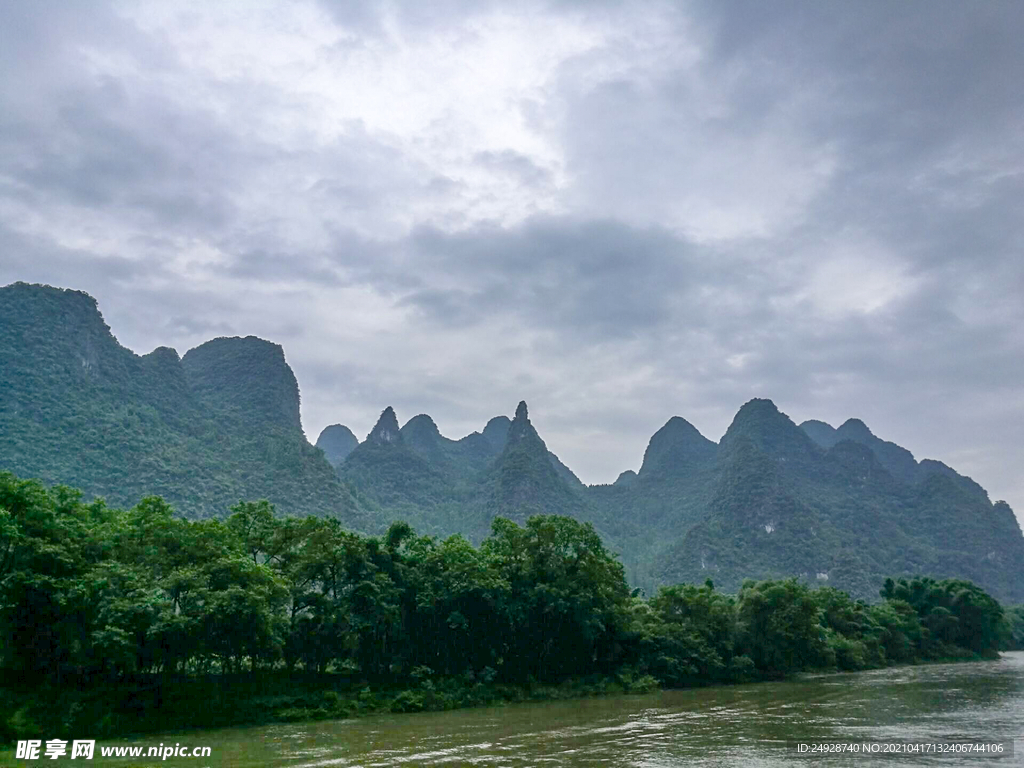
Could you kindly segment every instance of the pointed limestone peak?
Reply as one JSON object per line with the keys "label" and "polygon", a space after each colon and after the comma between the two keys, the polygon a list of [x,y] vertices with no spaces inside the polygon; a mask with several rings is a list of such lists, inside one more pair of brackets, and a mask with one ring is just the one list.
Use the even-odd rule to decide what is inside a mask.
{"label": "pointed limestone peak", "polygon": [[841,439],[836,434],[837,430],[826,422],[818,420],[808,420],[800,424],[800,428],[819,445],[825,448],[830,448]]}
{"label": "pointed limestone peak", "polygon": [[407,430],[412,431],[419,431],[440,436],[440,432],[433,419],[428,414],[418,414],[412,418],[401,428],[404,434]]}
{"label": "pointed limestone peak", "polygon": [[517,407],[515,416],[510,425],[506,441],[506,450],[521,444],[535,442],[546,451],[546,447],[528,418],[528,411],[525,401],[521,401]]}
{"label": "pointed limestone peak", "polygon": [[415,448],[431,449],[436,447],[443,438],[436,424],[430,416],[425,414],[419,414],[408,421],[401,429],[403,440],[409,445]]}
{"label": "pointed limestone peak", "polygon": [[653,435],[645,452],[639,475],[644,478],[659,474],[674,474],[714,456],[717,448],[716,444],[704,437],[692,424],[680,417],[674,416],[660,429]]}
{"label": "pointed limestone peak", "polygon": [[620,474],[614,483],[615,486],[629,486],[634,484],[638,477],[637,473],[632,470],[626,470]]}
{"label": "pointed limestone peak", "polygon": [[850,418],[840,426],[836,432],[840,440],[846,439],[858,441],[864,441],[874,437],[873,433],[862,420],[855,418]]}
{"label": "pointed limestone peak", "polygon": [[393,408],[389,405],[382,413],[378,421],[373,429],[366,438],[366,442],[379,445],[398,444],[402,443],[402,435],[398,423],[397,417]]}
{"label": "pointed limestone peak", "polygon": [[788,425],[795,426],[787,416],[781,413],[775,404],[770,399],[755,398],[747,402],[739,409],[726,433],[727,438],[732,432],[757,433],[776,430]]}
{"label": "pointed limestone peak", "polygon": [[723,449],[731,450],[737,443],[747,440],[760,450],[774,455],[782,459],[803,458],[820,450],[819,446],[770,400],[757,398],[749,401],[740,408],[720,444]]}
{"label": "pointed limestone peak", "polygon": [[892,442],[886,441],[874,435],[861,419],[850,418],[835,431],[835,442],[852,441],[866,446],[872,450],[883,467],[895,478],[904,483],[913,484],[919,476],[918,464],[910,451]]}
{"label": "pointed limestone peak", "polygon": [[753,399],[744,404],[735,415],[720,443],[723,448],[730,449],[736,444],[752,440],[755,445],[759,443],[751,434],[760,432],[764,424],[773,421],[777,410],[771,400]]}
{"label": "pointed limestone peak", "polygon": [[506,517],[519,523],[536,514],[559,514],[578,517],[584,509],[584,502],[579,490],[583,488],[579,480],[550,452],[530,422],[526,404],[521,402],[510,425],[504,448],[491,465],[487,474],[489,489],[487,505],[490,514]]}
{"label": "pointed limestone peak", "polygon": [[340,424],[336,424],[325,427],[317,439],[316,446],[323,450],[326,458],[336,469],[358,445],[358,440],[355,435],[347,426]]}
{"label": "pointed limestone peak", "polygon": [[691,441],[700,443],[709,442],[692,424],[682,417],[676,416],[672,416],[662,428],[658,430],[654,437],[687,442]]}
{"label": "pointed limestone peak", "polygon": [[493,418],[488,421],[482,433],[482,434],[494,451],[500,452],[503,448],[507,440],[509,430],[511,426],[511,420],[506,416],[502,415]]}
{"label": "pointed limestone peak", "polygon": [[142,358],[155,364],[162,365],[168,364],[173,365],[180,363],[180,357],[175,349],[167,346],[159,346]]}
{"label": "pointed limestone peak", "polygon": [[752,398],[741,407],[734,418],[734,422],[739,421],[759,419],[768,419],[780,417],[781,413],[772,400],[765,398]]}

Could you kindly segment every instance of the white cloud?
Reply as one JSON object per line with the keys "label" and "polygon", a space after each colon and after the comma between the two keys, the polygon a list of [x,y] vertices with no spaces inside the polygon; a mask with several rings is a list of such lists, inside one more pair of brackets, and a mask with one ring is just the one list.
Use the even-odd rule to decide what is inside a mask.
{"label": "white cloud", "polygon": [[876,243],[853,238],[816,258],[809,266],[809,272],[803,289],[795,298],[812,302],[817,312],[831,320],[840,319],[849,314],[869,314],[883,310],[892,303],[910,294],[915,290],[916,282],[896,255]]}

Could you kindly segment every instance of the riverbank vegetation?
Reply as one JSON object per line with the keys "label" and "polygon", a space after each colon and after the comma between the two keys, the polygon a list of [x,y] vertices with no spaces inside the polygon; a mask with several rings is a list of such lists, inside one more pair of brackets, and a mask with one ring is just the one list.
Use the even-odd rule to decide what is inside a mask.
{"label": "riverbank vegetation", "polygon": [[858,601],[831,587],[812,588],[794,579],[745,583],[737,595],[719,593],[712,583],[666,587],[647,600],[626,584],[622,566],[605,548],[591,526],[562,516],[534,516],[522,526],[500,518],[479,548],[457,535],[439,542],[397,522],[380,538],[350,533],[332,519],[277,517],[268,502],[240,502],[226,521],[181,519],[158,497],[148,497],[130,510],[115,510],[63,486],[51,488],[0,472],[0,741],[53,735],[94,738],[129,732],[346,716],[377,711],[417,711],[523,700],[778,678],[805,669],[855,670],[928,660],[991,657],[1011,642],[1016,627],[993,598],[968,581],[923,578],[886,579],[877,605]]}
{"label": "riverbank vegetation", "polygon": [[1010,650],[1024,650],[1024,605],[1016,605],[1006,609],[1005,613],[1008,630],[1008,634],[1001,649]]}

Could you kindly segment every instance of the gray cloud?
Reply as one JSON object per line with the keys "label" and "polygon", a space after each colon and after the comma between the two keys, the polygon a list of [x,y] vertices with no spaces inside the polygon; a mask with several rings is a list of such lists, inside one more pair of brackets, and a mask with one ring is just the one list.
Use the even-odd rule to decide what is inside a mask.
{"label": "gray cloud", "polygon": [[365,4],[326,1],[290,4],[278,24],[250,7],[7,3],[0,10],[0,281],[31,280],[89,290],[123,343],[142,352],[166,343],[183,351],[213,335],[254,333],[283,343],[303,390],[303,418],[310,435],[339,420],[365,435],[383,406],[395,405],[403,419],[428,411],[446,434],[460,437],[525,397],[547,443],[588,482],[611,481],[624,468],[637,467],[648,437],[673,414],[684,415],[714,439],[746,398],[768,395],[795,419],[861,417],[880,435],[959,468],[1024,512],[1020,436],[1024,431],[1024,258],[1024,132],[1023,8],[1020,3],[839,4],[539,2],[519,7],[461,2]]}
{"label": "gray cloud", "polygon": [[74,280],[76,284],[91,283],[95,286],[106,285],[126,285],[143,273],[152,273],[152,266],[139,263],[120,256],[71,248],[40,238],[34,238],[12,229],[0,221],[0,281],[14,282],[25,276],[37,282],[59,285],[68,280]]}
{"label": "gray cloud", "polygon": [[498,152],[492,151],[478,152],[473,159],[481,166],[489,170],[512,176],[520,183],[528,187],[547,186],[553,183],[552,172],[540,166],[527,156],[521,153],[510,150],[505,150]]}
{"label": "gray cloud", "polygon": [[520,322],[541,327],[557,327],[590,339],[631,335],[669,320],[672,304],[690,295],[701,281],[702,264],[692,258],[688,244],[664,232],[637,230],[609,221],[576,222],[563,219],[539,219],[513,229],[486,227],[449,235],[434,229],[420,228],[411,235],[409,267],[438,275],[459,274],[462,285],[446,292],[431,287],[411,293],[402,300],[422,310],[427,317],[442,324],[450,322],[478,322],[494,311],[515,314]]}

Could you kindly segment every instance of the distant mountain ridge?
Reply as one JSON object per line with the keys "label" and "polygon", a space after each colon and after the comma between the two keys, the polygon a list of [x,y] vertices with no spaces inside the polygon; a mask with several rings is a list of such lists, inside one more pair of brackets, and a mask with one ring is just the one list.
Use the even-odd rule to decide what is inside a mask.
{"label": "distant mountain ridge", "polygon": [[[387,406],[364,441],[358,444],[336,468],[340,477],[357,491],[365,502],[384,516],[401,517],[425,533],[446,536],[457,532],[479,541],[489,532],[492,519],[500,515],[523,523],[530,514],[561,513],[583,517],[581,495],[586,486],[548,450],[529,421],[525,403],[520,403],[514,420],[502,415],[490,419],[484,429],[454,441],[442,435],[431,417],[419,413],[399,428],[395,409]],[[317,442],[327,440],[327,429]]]}
{"label": "distant mountain ridge", "polygon": [[[852,418],[837,430],[820,421],[797,426],[769,400],[754,399],[742,407],[719,444],[709,440],[684,419],[673,416],[650,440],[639,472],[623,472],[613,485],[585,486],[558,471],[559,463],[530,423],[525,402],[507,426],[505,448],[481,452],[484,463],[462,464],[457,480],[436,479],[454,472],[451,448],[464,442],[445,439],[429,416],[415,416],[400,431],[416,447],[425,467],[445,489],[418,506],[410,483],[400,492],[422,524],[441,534],[456,532],[482,539],[495,515],[522,521],[527,515],[556,512],[592,522],[613,549],[620,553],[633,581],[649,588],[661,583],[713,581],[727,590],[736,590],[744,579],[797,575],[811,582],[832,584],[863,597],[874,597],[875,584],[884,576],[923,573],[970,578],[1008,600],[1023,598],[1019,574],[1024,571],[1024,537],[1006,502],[991,503],[981,487],[937,461],[915,461],[909,451],[874,436],[864,423]],[[374,484],[357,481],[343,467],[339,471],[370,497],[388,504]]]}
{"label": "distant mountain ridge", "polygon": [[1008,504],[992,504],[981,487],[937,461],[915,462],[909,451],[874,436],[862,421],[851,419],[836,431],[822,422],[806,422],[800,429],[768,401],[754,400],[742,407],[718,447],[715,470],[704,475],[704,487],[690,490],[707,498],[704,518],[659,554],[656,581],[698,581],[704,575],[732,590],[744,579],[798,574],[812,581],[829,583],[863,596],[871,596],[870,579],[886,573],[938,573],[972,579],[1006,599],[1020,601],[1024,587],[1024,538]]}
{"label": "distant mountain ridge", "polygon": [[521,522],[533,514],[566,514],[592,523],[612,550],[619,552],[632,582],[647,589],[663,583],[712,581],[730,592],[747,579],[794,575],[872,598],[883,577],[916,574],[970,578],[1004,601],[1024,602],[1024,537],[1009,505],[991,501],[982,487],[938,461],[917,461],[908,450],[875,436],[863,422],[852,418],[837,428],[818,420],[796,425],[769,400],[755,399],[742,406],[719,444],[706,438],[686,420],[675,415],[651,437],[638,472],[624,471],[613,485],[585,486],[548,448],[530,420],[526,403],[520,403],[513,417],[495,416],[480,430],[457,440],[444,437],[429,414],[417,414],[401,426],[393,408],[387,406],[363,442],[340,423],[325,428],[314,447],[307,442],[299,420],[299,386],[280,346],[251,336],[210,340],[183,355],[163,346],[142,357],[120,346],[104,322],[94,299],[81,292],[17,283],[0,290],[0,469],[77,487],[119,505],[132,505],[144,494],[159,494],[190,517],[222,516],[240,499],[268,498],[285,513],[332,515],[354,530],[379,534],[391,520],[404,519],[423,533],[445,536],[458,532],[478,542],[498,515]]}

